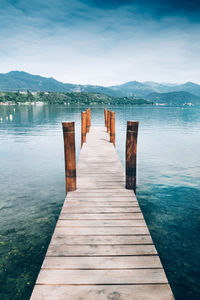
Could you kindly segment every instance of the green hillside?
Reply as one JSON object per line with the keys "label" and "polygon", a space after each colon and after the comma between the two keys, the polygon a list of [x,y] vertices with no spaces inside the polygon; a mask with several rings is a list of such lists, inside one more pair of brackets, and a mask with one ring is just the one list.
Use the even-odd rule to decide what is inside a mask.
{"label": "green hillside", "polygon": [[14,103],[24,103],[39,102],[37,101],[43,102],[47,104],[84,104],[88,105],[89,104],[113,104],[111,105],[120,104],[129,104],[134,105],[149,104],[153,104],[147,100],[143,99],[136,99],[132,97],[115,97],[103,94],[95,93],[79,92],[67,93],[45,92],[32,93],[28,91],[27,93],[15,92],[0,92],[0,102],[8,102],[10,101]]}
{"label": "green hillside", "polygon": [[146,96],[146,99],[155,103],[161,104],[174,105],[186,105],[191,104],[196,105],[200,105],[200,97],[194,95],[190,93],[182,91],[178,92],[162,93],[152,93]]}

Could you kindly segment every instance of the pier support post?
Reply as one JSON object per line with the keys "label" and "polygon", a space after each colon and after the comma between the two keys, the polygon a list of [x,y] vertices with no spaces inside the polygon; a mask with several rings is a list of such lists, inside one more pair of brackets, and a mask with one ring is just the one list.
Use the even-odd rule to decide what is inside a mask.
{"label": "pier support post", "polygon": [[107,116],[107,132],[110,133],[110,111],[109,109]]}
{"label": "pier support post", "polygon": [[113,144],[115,148],[115,112],[112,112],[111,110],[110,115],[110,142],[113,143]]}
{"label": "pier support post", "polygon": [[139,122],[129,121],[127,121],[127,128],[126,147],[126,189],[133,189],[136,194],[136,166],[137,146],[137,139]]}
{"label": "pier support post", "polygon": [[66,189],[66,195],[69,191],[73,191],[76,190],[76,166],[75,137],[75,123],[73,122],[63,122],[62,124],[63,130],[64,144],[65,164],[65,169]]}
{"label": "pier support post", "polygon": [[107,127],[107,116],[108,112],[107,109],[104,109],[105,123],[105,127]]}
{"label": "pier support post", "polygon": [[84,112],[86,111],[82,112],[82,116],[81,129],[81,149],[83,145],[86,141],[86,112]]}
{"label": "pier support post", "polygon": [[88,108],[89,112],[89,129],[90,131],[91,123],[91,108]]}
{"label": "pier support post", "polygon": [[90,112],[89,107],[86,111],[86,132],[88,133],[90,129]]}

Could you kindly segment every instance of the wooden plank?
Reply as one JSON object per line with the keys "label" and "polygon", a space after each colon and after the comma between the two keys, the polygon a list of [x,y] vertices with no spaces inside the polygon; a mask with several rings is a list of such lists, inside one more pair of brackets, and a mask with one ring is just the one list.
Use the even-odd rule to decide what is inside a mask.
{"label": "wooden plank", "polygon": [[57,227],[54,233],[51,241],[51,245],[57,245],[61,244],[70,245],[110,245],[115,244],[119,245],[138,244],[153,244],[153,242],[150,235],[114,235],[102,236],[90,235],[92,236],[84,235],[68,235],[66,234],[64,229],[60,227],[59,228]]}
{"label": "wooden plank", "polygon": [[136,269],[118,270],[50,270],[42,269],[39,274],[37,284],[98,284],[155,284],[153,283],[159,284],[168,282],[165,274],[163,269],[140,269],[134,270]]}
{"label": "wooden plank", "polygon": [[59,219],[57,223],[57,226],[60,227],[100,227],[98,226],[105,227],[110,227],[117,226],[128,227],[133,226],[140,227],[142,226],[143,228],[146,224],[144,220],[76,220],[61,220]]}
{"label": "wooden plank", "polygon": [[93,190],[89,190],[86,188],[81,188],[83,189],[78,189],[72,193],[73,192],[69,192],[67,196],[67,198],[74,197],[78,195],[79,196],[84,197],[82,196],[89,197],[87,196],[94,197],[98,197],[98,196],[102,198],[103,197],[124,197],[128,196],[133,197],[136,195],[132,192],[134,191],[119,189],[116,192],[116,189],[102,190],[98,188],[92,189]]}
{"label": "wooden plank", "polygon": [[120,256],[98,257],[84,257],[78,257],[46,257],[42,266],[43,269],[136,269],[140,268],[144,269],[155,268],[162,268],[160,260],[158,256]]}
{"label": "wooden plank", "polygon": [[49,256],[103,256],[134,255],[153,255],[157,254],[157,252],[154,246],[154,245],[101,245],[73,245],[57,244],[59,245],[54,244],[50,244],[46,255]]}
{"label": "wooden plank", "polygon": [[136,198],[131,198],[127,196],[127,197],[97,197],[99,198],[91,197],[84,197],[78,196],[78,197],[71,198],[73,197],[67,199],[66,202],[69,203],[69,202],[82,201],[85,203],[85,201],[89,203],[93,202],[97,203],[98,201],[99,205],[101,202],[107,202],[105,203],[112,202],[130,202],[139,204]]}
{"label": "wooden plank", "polygon": [[72,213],[93,213],[132,213],[141,212],[140,207],[119,207],[98,207],[92,208],[88,206],[88,207],[81,206],[83,207],[78,206],[74,207],[65,206],[64,205],[62,210],[63,212]]}
{"label": "wooden plank", "polygon": [[118,175],[114,173],[113,172],[111,177],[110,174],[103,174],[103,176],[99,176],[99,173],[94,173],[96,174],[91,175],[91,173],[87,173],[81,172],[82,173],[78,173],[77,178],[78,182],[80,180],[85,180],[85,181],[89,180],[94,179],[101,182],[109,181],[107,182],[120,181],[124,181],[125,183],[125,175],[121,175],[121,173],[118,173]]}
{"label": "wooden plank", "polygon": [[98,188],[96,187],[101,188],[106,190],[107,189],[111,189],[111,188],[116,190],[116,192],[121,189],[124,185],[122,184],[118,185],[120,184],[105,184],[101,183],[103,184],[96,183],[80,184],[78,182],[77,186],[80,188],[84,188],[83,187],[91,190],[92,192],[92,190]]}
{"label": "wooden plank", "polygon": [[[66,201],[75,200],[83,200],[92,201],[90,200],[97,201],[133,201],[137,201],[136,197],[131,197],[131,196],[118,193],[117,195],[110,193],[105,194],[105,195],[100,193],[96,194],[98,193],[87,194],[83,193],[84,194],[76,194],[72,196],[68,197],[67,197]],[[105,188],[104,192],[106,190]]]}
{"label": "wooden plank", "polygon": [[137,202],[129,201],[123,201],[115,203],[117,202],[115,201],[101,201],[100,203],[97,201],[89,202],[91,201],[85,201],[83,202],[76,200],[72,201],[66,201],[63,206],[66,207],[70,208],[71,207],[83,207],[87,208],[88,207],[92,208],[93,206],[94,210],[96,207],[137,207],[139,206]]}
{"label": "wooden plank", "polygon": [[60,220],[84,220],[82,219],[90,220],[94,219],[95,220],[111,220],[113,219],[118,220],[116,219],[123,220],[127,220],[125,219],[132,220],[142,220],[144,219],[142,213],[118,213],[96,214],[98,213],[90,214],[77,214],[79,213],[72,214],[68,214],[67,211],[65,212],[61,212],[59,219]]}
{"label": "wooden plank", "polygon": [[73,286],[65,285],[57,285],[36,285],[31,300],[87,300],[137,300],[174,300],[173,295],[170,288],[168,284],[134,285],[86,285],[88,286],[80,285]]}
{"label": "wooden plank", "polygon": [[55,229],[60,228],[60,232],[63,228],[63,232],[68,235],[121,235],[142,235],[149,234],[149,231],[147,227],[146,226],[142,227],[75,227],[71,228],[67,227],[58,227]]}

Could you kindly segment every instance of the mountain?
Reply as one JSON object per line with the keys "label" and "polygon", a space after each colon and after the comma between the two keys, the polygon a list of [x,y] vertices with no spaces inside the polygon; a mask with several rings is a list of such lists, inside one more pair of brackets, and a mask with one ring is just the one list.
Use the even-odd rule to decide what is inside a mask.
{"label": "mountain", "polygon": [[180,91],[176,91],[178,92],[160,93],[151,93],[145,97],[147,99],[152,102],[160,104],[177,105],[187,105],[191,103],[195,105],[200,105],[200,97],[199,97],[188,92]]}
{"label": "mountain", "polygon": [[161,93],[180,92],[184,91],[195,95],[200,97],[200,85],[190,82],[184,84],[180,84],[160,83],[148,81],[143,83],[136,81],[131,81],[123,84],[106,87],[94,85],[83,85],[75,84],[63,83],[52,78],[48,78],[37,75],[32,75],[28,73],[20,71],[12,71],[5,74],[0,74],[0,91],[26,91],[28,90],[36,92],[38,91],[51,92],[78,92],[101,93],[111,96],[120,97],[124,97],[145,98],[152,93]]}
{"label": "mountain", "polygon": [[200,85],[190,82],[188,82],[186,83],[181,85],[177,85],[176,87],[176,91],[185,91],[193,94],[197,96],[200,96]]}
{"label": "mountain", "polygon": [[183,91],[188,92],[197,96],[200,96],[200,85],[190,82],[183,84],[160,83],[154,82],[148,81],[150,82],[145,82],[141,83],[136,81],[132,81],[121,85],[113,86],[111,86],[108,88],[121,96],[127,96],[127,97],[131,96],[140,97],[144,97],[151,93],[155,92],[156,93],[166,93],[178,91]]}
{"label": "mountain", "polygon": [[25,91],[29,90],[35,92],[41,91],[46,92],[46,91],[51,92],[81,92],[102,93],[107,94],[113,96],[107,90],[107,88],[101,86],[83,85],[64,83],[58,81],[53,78],[48,78],[37,75],[32,75],[28,73],[21,71],[12,71],[5,74],[0,74],[0,91]]}
{"label": "mountain", "polygon": [[32,75],[28,73],[20,71],[11,71],[11,72],[4,74],[0,74],[0,90],[5,91],[18,91],[16,90],[25,91],[29,90],[34,91],[57,91],[55,92],[64,91],[68,91],[76,89],[79,90],[79,85],[69,84],[65,84],[56,80],[52,78],[47,78],[37,75]]}
{"label": "mountain", "polygon": [[110,86],[109,88],[111,91],[112,92],[120,96],[127,96],[127,97],[131,96],[138,97],[142,97],[152,92],[152,88],[145,84],[146,83],[141,83],[136,81],[132,81],[123,84],[114,86]]}

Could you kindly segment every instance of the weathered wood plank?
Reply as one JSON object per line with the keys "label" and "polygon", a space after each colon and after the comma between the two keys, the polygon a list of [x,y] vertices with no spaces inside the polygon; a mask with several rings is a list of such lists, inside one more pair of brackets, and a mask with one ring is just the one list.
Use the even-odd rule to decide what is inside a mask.
{"label": "weathered wood plank", "polygon": [[80,197],[68,198],[66,201],[67,203],[72,202],[74,203],[76,201],[83,201],[85,203],[90,203],[92,202],[101,204],[101,202],[107,202],[105,203],[112,202],[126,202],[137,203],[138,205],[138,202],[136,198],[124,197],[104,197],[106,198],[100,197],[97,198],[93,197],[84,197],[78,196]]}
{"label": "weathered wood plank", "polygon": [[98,188],[93,189],[89,190],[86,188],[81,188],[83,189],[78,189],[72,193],[73,192],[68,193],[67,198],[69,198],[79,196],[84,197],[82,196],[89,197],[87,196],[94,197],[98,197],[98,196],[102,198],[103,197],[126,197],[128,196],[133,197],[136,195],[132,192],[134,191],[119,189],[116,192],[116,189],[102,190]]}
{"label": "weathered wood plank", "polygon": [[146,224],[144,220],[76,220],[61,220],[59,219],[56,226],[61,227],[100,227],[98,226],[105,227],[103,226],[108,227],[118,226],[127,227],[133,226],[140,227],[144,227]]}
{"label": "weathered wood plank", "polygon": [[89,220],[111,220],[113,219],[118,220],[116,219],[123,220],[127,220],[125,219],[132,220],[142,220],[144,219],[142,213],[114,213],[96,214],[98,213],[90,214],[80,214],[76,213],[72,214],[68,214],[67,211],[65,212],[61,212],[59,219],[60,220],[84,220],[82,219]]}
{"label": "weathered wood plank", "polygon": [[141,210],[139,206],[133,207],[98,207],[92,208],[88,206],[89,207],[84,207],[77,206],[75,207],[63,206],[62,212],[75,213],[112,213],[129,213],[134,212],[132,213],[141,212]]}
{"label": "weathered wood plank", "polygon": [[160,260],[158,256],[120,256],[98,257],[89,257],[85,256],[81,257],[73,257],[46,257],[41,268],[46,269],[136,269],[140,268],[144,269],[153,268],[162,268]]}
{"label": "weathered wood plank", "polygon": [[80,285],[73,286],[65,285],[57,285],[37,285],[34,290],[31,300],[94,300],[155,300],[174,300],[173,295],[170,288],[168,284],[134,285],[86,285],[88,286]]}
{"label": "weathered wood plank", "polygon": [[137,207],[139,206],[137,202],[131,201],[123,201],[119,202],[113,201],[103,201],[99,202],[97,201],[89,202],[91,201],[86,201],[82,202],[82,201],[75,200],[73,201],[66,201],[63,206],[66,207],[70,208],[71,207],[83,207],[87,208],[88,207],[92,208],[93,206],[94,210],[96,207]]}
{"label": "weathered wood plank", "polygon": [[154,246],[154,245],[102,245],[73,245],[57,244],[59,245],[54,244],[50,244],[46,255],[49,256],[104,256],[109,255],[107,256],[129,255],[152,255],[157,254],[157,252]]}
{"label": "weathered wood plank", "polygon": [[62,229],[67,235],[142,235],[149,234],[149,231],[147,227],[146,226],[142,227],[116,227],[118,226],[114,227],[69,227],[57,227],[56,230],[59,228],[61,232]]}
{"label": "weathered wood plank", "polygon": [[114,235],[102,236],[90,235],[92,236],[84,235],[67,235],[65,232],[64,228],[60,227],[56,228],[51,241],[51,245],[57,245],[61,244],[70,245],[110,245],[114,244],[121,245],[133,244],[131,245],[138,244],[153,244],[153,242],[150,235]]}
{"label": "weathered wood plank", "polygon": [[38,277],[37,284],[141,284],[168,283],[166,276],[163,269],[140,269],[134,270],[136,269],[116,270],[51,270],[41,269]]}

